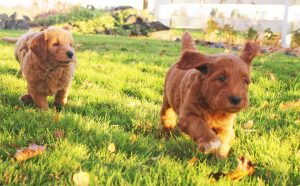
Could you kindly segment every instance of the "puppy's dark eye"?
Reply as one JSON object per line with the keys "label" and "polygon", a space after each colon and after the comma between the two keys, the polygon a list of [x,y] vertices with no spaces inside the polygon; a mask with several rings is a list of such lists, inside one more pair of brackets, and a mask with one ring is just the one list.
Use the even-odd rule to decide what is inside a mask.
{"label": "puppy's dark eye", "polygon": [[223,75],[222,75],[217,78],[220,82],[224,82],[226,79],[227,78]]}
{"label": "puppy's dark eye", "polygon": [[250,85],[250,80],[247,78],[243,78],[243,82],[248,85],[249,83]]}
{"label": "puppy's dark eye", "polygon": [[70,46],[73,47],[73,44],[71,42]]}
{"label": "puppy's dark eye", "polygon": [[52,45],[54,46],[59,46],[59,43],[57,42]]}

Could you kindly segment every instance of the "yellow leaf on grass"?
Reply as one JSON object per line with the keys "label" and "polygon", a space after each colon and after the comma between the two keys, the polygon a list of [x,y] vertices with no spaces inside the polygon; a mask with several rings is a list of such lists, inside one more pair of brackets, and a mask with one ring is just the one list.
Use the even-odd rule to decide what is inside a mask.
{"label": "yellow leaf on grass", "polygon": [[149,158],[154,161],[156,161],[160,159],[161,157],[162,156],[158,156],[154,157]]}
{"label": "yellow leaf on grass", "polygon": [[73,175],[73,181],[76,186],[88,186],[89,184],[89,174],[87,172],[83,172],[81,171]]}
{"label": "yellow leaf on grass", "polygon": [[135,134],[132,134],[129,138],[131,142],[136,142],[138,138],[139,137]]}
{"label": "yellow leaf on grass", "polygon": [[54,115],[53,119],[55,123],[58,123],[60,120],[60,116],[61,118],[60,113],[56,112]]}
{"label": "yellow leaf on grass", "polygon": [[162,150],[164,148],[162,144],[159,144],[158,147],[159,150]]}
{"label": "yellow leaf on grass", "polygon": [[44,152],[46,148],[45,146],[41,146],[34,144],[30,145],[29,147],[18,150],[17,151],[15,154],[15,159],[16,157],[17,161],[23,161],[29,159],[38,155]]}
{"label": "yellow leaf on grass", "polygon": [[254,166],[251,161],[250,161],[243,156],[242,155],[239,159],[238,157],[238,165],[236,169],[226,174],[222,172],[212,173],[208,176],[214,179],[211,181],[217,181],[222,177],[236,181],[241,179],[245,176],[249,176],[253,174],[255,170]]}
{"label": "yellow leaf on grass", "polygon": [[16,110],[20,110],[22,107],[18,105],[13,108]]}
{"label": "yellow leaf on grass", "polygon": [[252,128],[254,124],[253,120],[250,120],[246,122],[242,127],[245,129],[251,129]]}
{"label": "yellow leaf on grass", "polygon": [[193,166],[198,162],[198,158],[196,157],[194,157],[188,161],[188,165]]}
{"label": "yellow leaf on grass", "polygon": [[114,143],[110,143],[108,147],[108,150],[110,153],[114,153],[116,151],[116,147]]}
{"label": "yellow leaf on grass", "polygon": [[238,157],[238,165],[236,169],[231,172],[230,171],[227,175],[227,177],[233,180],[239,180],[245,176],[249,176],[253,174],[255,171],[254,165],[253,165],[251,161],[250,161],[243,156],[242,155],[239,159]]}
{"label": "yellow leaf on grass", "polygon": [[281,103],[279,106],[280,109],[285,110],[290,109],[294,109],[298,111],[300,111],[300,99],[299,99],[295,101],[284,102],[286,103]]}
{"label": "yellow leaf on grass", "polygon": [[276,79],[274,74],[270,72],[269,71],[268,75],[271,81],[275,81]]}
{"label": "yellow leaf on grass", "polygon": [[277,119],[279,117],[277,115],[273,113],[274,114],[270,114],[269,117],[269,119],[274,120],[272,119]]}

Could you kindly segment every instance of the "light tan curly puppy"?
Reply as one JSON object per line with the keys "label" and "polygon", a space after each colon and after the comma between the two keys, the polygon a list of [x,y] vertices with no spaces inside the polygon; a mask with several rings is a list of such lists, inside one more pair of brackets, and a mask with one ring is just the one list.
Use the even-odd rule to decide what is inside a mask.
{"label": "light tan curly puppy", "polygon": [[73,38],[71,32],[67,31],[67,30],[51,27],[42,31],[34,32],[27,32],[18,39],[12,38],[3,38],[4,41],[12,42],[16,42],[15,51],[15,57],[19,62],[21,67],[20,71],[26,80],[28,85],[28,93],[20,97],[23,102],[27,103],[33,101],[37,107],[43,110],[48,110],[48,105],[47,96],[55,95],[54,104],[59,111],[61,108],[67,101],[68,94],[74,73],[76,62],[76,58],[73,46]]}

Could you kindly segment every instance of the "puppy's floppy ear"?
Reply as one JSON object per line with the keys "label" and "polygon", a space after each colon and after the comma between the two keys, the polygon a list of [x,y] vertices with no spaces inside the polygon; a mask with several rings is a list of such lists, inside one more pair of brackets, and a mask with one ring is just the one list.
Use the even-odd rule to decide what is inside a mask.
{"label": "puppy's floppy ear", "polygon": [[67,31],[70,31],[70,33],[72,29],[71,25],[67,24],[66,24],[61,28]]}
{"label": "puppy's floppy ear", "polygon": [[42,60],[46,60],[47,58],[47,43],[46,39],[45,34],[46,33],[42,32],[40,33],[34,37],[29,41],[29,47],[36,56]]}
{"label": "puppy's floppy ear", "polygon": [[178,68],[182,70],[187,70],[195,68],[204,74],[207,74],[209,70],[209,63],[213,61],[213,56],[202,54],[198,52],[194,51],[184,51],[176,65],[177,67]]}
{"label": "puppy's floppy ear", "polygon": [[253,59],[256,55],[260,53],[260,47],[258,43],[248,41],[245,45],[244,48],[241,53],[240,56],[241,59],[250,66]]}

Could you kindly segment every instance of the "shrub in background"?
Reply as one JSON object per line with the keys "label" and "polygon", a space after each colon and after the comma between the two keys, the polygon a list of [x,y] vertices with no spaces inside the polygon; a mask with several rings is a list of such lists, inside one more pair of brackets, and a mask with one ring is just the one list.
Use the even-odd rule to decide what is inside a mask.
{"label": "shrub in background", "polygon": [[268,29],[264,30],[264,36],[263,43],[267,45],[269,45],[278,46],[280,43],[280,33],[274,33],[270,28],[266,28]]}
{"label": "shrub in background", "polygon": [[34,25],[45,26],[66,24],[70,24],[75,32],[87,34],[103,33],[106,34],[115,34],[127,36],[131,35],[135,36],[140,35],[148,35],[152,30],[150,23],[154,20],[154,16],[147,11],[134,9],[129,7],[124,9],[119,9],[110,11],[108,10],[101,10],[93,8],[85,8],[77,6],[65,12],[58,12],[54,11],[38,15],[34,18]]}
{"label": "shrub in background", "polygon": [[257,30],[256,31],[253,27],[249,27],[247,33],[247,38],[248,40],[252,40],[256,38],[258,33]]}
{"label": "shrub in background", "polygon": [[296,30],[294,33],[293,31],[292,38],[292,47],[300,47],[300,29]]}
{"label": "shrub in background", "polygon": [[129,35],[133,36],[142,35],[148,35],[148,33],[153,31],[151,27],[150,22],[154,21],[154,16],[150,14],[149,13],[148,11],[144,10],[139,10],[131,8],[126,9],[114,11],[110,14],[114,17],[115,21],[115,28],[116,26],[115,32],[119,35]]}
{"label": "shrub in background", "polygon": [[104,16],[93,18],[95,19],[81,21],[77,21],[71,24],[73,28],[74,31],[77,32],[87,34],[99,33],[103,33],[106,29],[113,29],[115,26],[115,22],[112,16],[108,15],[104,15]]}
{"label": "shrub in background", "polygon": [[104,11],[91,8],[84,8],[79,6],[76,6],[72,7],[68,10],[64,10],[64,12],[60,12],[53,10],[52,10],[48,12],[39,14],[34,17],[34,19],[33,23],[42,26],[48,26],[57,24],[68,23],[73,23],[79,21],[87,21],[106,14],[106,12]]}
{"label": "shrub in background", "polygon": [[222,34],[226,42],[231,43],[233,43],[236,35],[236,31],[234,31],[233,27],[228,24],[225,24],[223,28],[222,29]]}
{"label": "shrub in background", "polygon": [[209,19],[207,23],[207,30],[206,30],[208,34],[211,34],[215,32],[219,29],[219,26],[217,22],[212,19]]}

